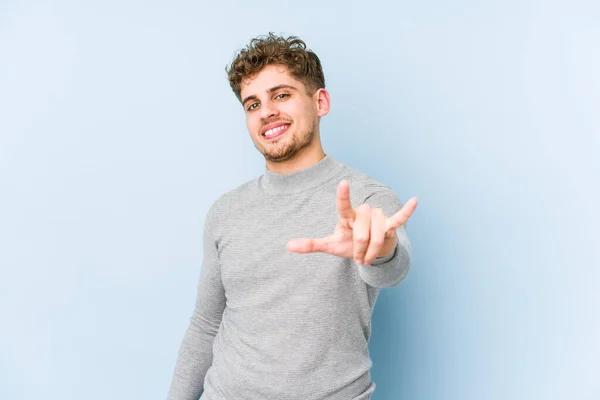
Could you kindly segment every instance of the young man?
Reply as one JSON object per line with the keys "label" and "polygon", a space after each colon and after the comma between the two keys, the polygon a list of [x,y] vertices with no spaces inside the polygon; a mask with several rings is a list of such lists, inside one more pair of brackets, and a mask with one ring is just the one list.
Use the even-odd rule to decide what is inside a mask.
{"label": "young man", "polygon": [[319,58],[297,37],[283,38],[271,34],[253,40],[236,57],[228,70],[230,85],[243,106],[248,129],[255,146],[267,160],[264,174],[221,196],[208,211],[204,229],[203,259],[195,308],[181,347],[169,393],[172,400],[226,400],[362,400],[370,398],[376,385],[370,379],[371,362],[368,349],[372,314],[379,288],[396,286],[405,278],[410,268],[411,250],[404,224],[417,206],[413,198],[404,207],[390,188],[324,154],[321,144],[319,120],[329,112],[330,102]]}

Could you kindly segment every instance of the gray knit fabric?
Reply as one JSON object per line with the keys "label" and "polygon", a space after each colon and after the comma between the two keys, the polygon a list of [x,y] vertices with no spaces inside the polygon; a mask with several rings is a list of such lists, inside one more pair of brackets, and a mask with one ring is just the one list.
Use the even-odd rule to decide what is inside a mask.
{"label": "gray knit fabric", "polygon": [[297,173],[278,175],[266,169],[264,174],[221,196],[208,211],[204,229],[203,259],[195,308],[181,346],[168,396],[169,400],[213,400],[369,400],[375,388],[370,375],[371,362],[368,347],[371,330],[371,317],[379,288],[397,286],[409,272],[411,250],[405,227],[398,228],[399,244],[393,254],[368,266],[357,265],[353,260],[322,253],[297,254],[286,250],[286,243],[292,238],[325,237],[333,232],[339,216],[336,206],[336,188],[341,179],[349,180],[351,201],[354,208],[365,202],[382,209],[389,218],[403,206],[390,188],[328,156],[314,165]]}

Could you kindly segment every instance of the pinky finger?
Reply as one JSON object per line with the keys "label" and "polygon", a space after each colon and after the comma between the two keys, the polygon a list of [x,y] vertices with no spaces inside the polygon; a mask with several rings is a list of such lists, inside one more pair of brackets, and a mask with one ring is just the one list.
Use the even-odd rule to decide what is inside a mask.
{"label": "pinky finger", "polygon": [[386,230],[387,232],[391,229],[396,229],[403,225],[411,216],[416,208],[418,203],[416,198],[411,198],[398,212],[388,219]]}

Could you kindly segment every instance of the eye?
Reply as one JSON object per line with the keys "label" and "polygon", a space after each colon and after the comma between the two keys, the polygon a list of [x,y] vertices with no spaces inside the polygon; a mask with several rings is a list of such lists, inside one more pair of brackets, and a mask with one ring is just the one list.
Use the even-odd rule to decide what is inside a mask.
{"label": "eye", "polygon": [[283,93],[279,94],[275,97],[278,98],[280,98],[278,99],[283,98],[288,96],[290,95],[286,93]]}
{"label": "eye", "polygon": [[251,111],[256,108],[259,104],[260,103],[252,103],[251,105],[246,108],[248,109],[246,110]]}

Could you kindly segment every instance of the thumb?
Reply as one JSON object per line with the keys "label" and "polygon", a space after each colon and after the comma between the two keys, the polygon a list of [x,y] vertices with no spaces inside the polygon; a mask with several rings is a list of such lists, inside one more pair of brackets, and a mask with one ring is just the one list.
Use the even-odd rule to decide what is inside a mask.
{"label": "thumb", "polygon": [[300,253],[323,252],[328,252],[330,247],[329,243],[328,238],[318,238],[314,239],[304,238],[290,240],[287,244],[287,249],[292,252]]}

